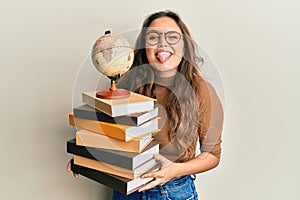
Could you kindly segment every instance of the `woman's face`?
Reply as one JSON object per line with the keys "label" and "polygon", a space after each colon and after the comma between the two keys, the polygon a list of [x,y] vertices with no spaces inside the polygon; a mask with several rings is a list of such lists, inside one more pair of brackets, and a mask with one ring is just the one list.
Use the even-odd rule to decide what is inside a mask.
{"label": "woman's face", "polygon": [[177,71],[178,66],[181,61],[184,51],[184,44],[183,40],[182,33],[179,27],[173,19],[169,17],[161,17],[154,20],[147,29],[146,36],[146,54],[148,61],[160,77],[169,77],[175,75]]}

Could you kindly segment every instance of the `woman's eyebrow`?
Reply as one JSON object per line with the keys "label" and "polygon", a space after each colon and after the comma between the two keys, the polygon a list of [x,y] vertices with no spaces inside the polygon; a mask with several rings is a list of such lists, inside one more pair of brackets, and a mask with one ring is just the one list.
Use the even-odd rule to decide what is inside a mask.
{"label": "woman's eyebrow", "polygon": [[151,33],[161,33],[157,30],[153,29],[152,30],[148,30],[146,33],[146,34]]}

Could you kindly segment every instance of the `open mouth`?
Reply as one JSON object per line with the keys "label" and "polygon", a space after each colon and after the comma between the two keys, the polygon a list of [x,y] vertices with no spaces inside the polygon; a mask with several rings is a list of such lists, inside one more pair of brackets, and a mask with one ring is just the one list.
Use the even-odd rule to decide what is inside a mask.
{"label": "open mouth", "polygon": [[159,62],[163,63],[169,60],[169,59],[172,55],[172,53],[168,51],[162,51],[157,53],[156,52],[156,57],[159,61]]}

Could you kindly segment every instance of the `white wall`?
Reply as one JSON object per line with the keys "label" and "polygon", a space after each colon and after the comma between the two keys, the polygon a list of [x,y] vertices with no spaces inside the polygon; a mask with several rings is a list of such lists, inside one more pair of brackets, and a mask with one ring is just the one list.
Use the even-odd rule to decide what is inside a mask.
{"label": "white wall", "polygon": [[0,199],[31,199],[58,200],[107,199],[111,193],[107,188],[84,178],[75,181],[65,170],[65,165],[70,156],[65,151],[65,143],[67,139],[74,137],[74,129],[68,126],[67,115],[72,109],[72,91],[77,71],[88,54],[95,39],[109,27],[116,33],[140,27],[145,16],[154,11],[169,8],[179,12],[188,25],[194,37],[207,51],[211,58],[217,65],[223,80],[226,93],[226,119],[223,140],[223,153],[221,165],[216,169],[198,176],[197,183],[201,200],[239,199],[248,200],[266,200],[299,199],[299,171],[300,165],[297,145],[300,139],[298,127],[299,121],[299,107],[300,95],[298,74],[300,73],[299,50],[300,43],[299,12],[300,2],[295,0],[262,0],[242,1],[238,0],[212,1],[164,1],[160,0],[144,1],[103,1],[33,0],[22,1],[10,0],[0,0],[0,44],[1,52],[0,78],[1,98],[0,111],[1,127],[0,152],[1,158]]}

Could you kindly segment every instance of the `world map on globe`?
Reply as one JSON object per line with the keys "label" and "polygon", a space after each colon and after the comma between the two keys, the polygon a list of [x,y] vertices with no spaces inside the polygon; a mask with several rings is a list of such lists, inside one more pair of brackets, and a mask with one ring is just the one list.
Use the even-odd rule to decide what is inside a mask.
{"label": "world map on globe", "polygon": [[104,35],[97,39],[92,49],[92,59],[93,63],[98,71],[107,76],[113,76],[125,73],[129,70],[133,62],[134,54],[133,49],[131,45],[123,35],[117,34],[109,34]]}

